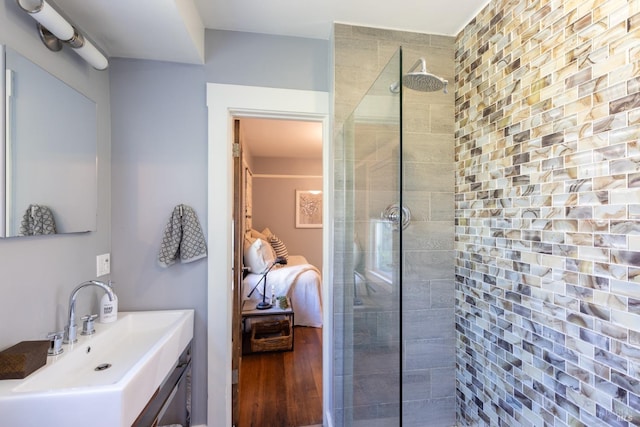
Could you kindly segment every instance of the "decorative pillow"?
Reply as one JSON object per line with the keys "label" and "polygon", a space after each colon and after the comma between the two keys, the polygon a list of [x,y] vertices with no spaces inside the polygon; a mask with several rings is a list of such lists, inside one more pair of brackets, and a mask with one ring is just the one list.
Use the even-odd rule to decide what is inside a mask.
{"label": "decorative pillow", "polygon": [[253,243],[246,248],[244,252],[244,258],[245,266],[248,267],[249,271],[253,273],[261,273],[267,269],[275,260],[275,254],[273,249],[269,243],[261,239],[256,239]]}
{"label": "decorative pillow", "polygon": [[268,241],[269,239],[273,234],[269,228],[268,227],[264,228],[260,234],[264,236],[264,239]]}
{"label": "decorative pillow", "polygon": [[265,234],[258,231],[254,229],[251,229],[250,232],[251,237],[255,239],[256,238],[263,239],[261,240],[267,241],[268,239],[268,235]]}
{"label": "decorative pillow", "polygon": [[268,238],[268,240],[276,254],[276,257],[282,257],[288,261],[289,257],[288,251],[284,243],[275,235],[271,234]]}

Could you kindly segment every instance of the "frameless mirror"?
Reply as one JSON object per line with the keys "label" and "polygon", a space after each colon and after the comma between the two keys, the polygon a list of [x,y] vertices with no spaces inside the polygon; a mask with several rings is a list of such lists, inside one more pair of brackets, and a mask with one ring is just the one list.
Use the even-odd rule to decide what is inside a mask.
{"label": "frameless mirror", "polygon": [[10,48],[4,47],[5,101],[3,178],[5,186],[0,202],[4,205],[2,211],[2,237],[94,231],[96,227],[97,195],[97,114],[95,102],[88,98]]}

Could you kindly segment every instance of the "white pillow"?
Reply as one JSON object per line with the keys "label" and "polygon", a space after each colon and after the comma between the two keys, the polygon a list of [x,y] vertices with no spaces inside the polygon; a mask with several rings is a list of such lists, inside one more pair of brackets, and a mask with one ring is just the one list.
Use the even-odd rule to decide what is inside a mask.
{"label": "white pillow", "polygon": [[256,239],[244,252],[244,258],[245,266],[248,267],[249,271],[253,273],[261,273],[267,269],[275,260],[275,253],[269,243],[261,239]]}
{"label": "white pillow", "polygon": [[251,229],[250,232],[252,238],[258,238],[262,239],[266,241],[268,236],[254,229]]}

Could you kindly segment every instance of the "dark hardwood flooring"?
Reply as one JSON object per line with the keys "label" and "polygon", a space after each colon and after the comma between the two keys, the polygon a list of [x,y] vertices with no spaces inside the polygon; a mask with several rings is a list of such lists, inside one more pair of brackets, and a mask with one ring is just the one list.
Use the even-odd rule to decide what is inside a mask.
{"label": "dark hardwood flooring", "polygon": [[243,355],[240,366],[239,407],[239,427],[299,427],[322,423],[322,328],[295,327],[294,338],[294,351],[272,352]]}

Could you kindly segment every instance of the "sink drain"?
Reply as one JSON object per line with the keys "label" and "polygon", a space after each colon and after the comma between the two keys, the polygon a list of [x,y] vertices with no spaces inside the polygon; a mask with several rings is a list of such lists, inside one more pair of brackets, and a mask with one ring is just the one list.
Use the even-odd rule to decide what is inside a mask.
{"label": "sink drain", "polygon": [[99,365],[93,370],[98,371],[102,371],[110,368],[112,365],[108,363],[103,363]]}

